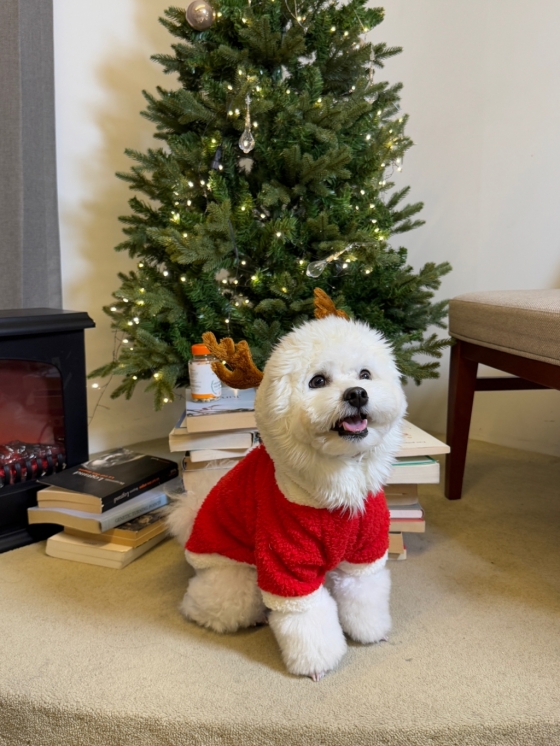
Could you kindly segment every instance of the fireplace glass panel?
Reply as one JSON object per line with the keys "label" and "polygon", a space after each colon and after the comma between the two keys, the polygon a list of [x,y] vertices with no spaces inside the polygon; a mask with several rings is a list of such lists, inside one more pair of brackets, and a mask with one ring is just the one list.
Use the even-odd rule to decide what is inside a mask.
{"label": "fireplace glass panel", "polygon": [[63,467],[65,460],[65,432],[62,381],[61,374],[55,366],[43,362],[6,359],[0,361],[0,486],[5,486],[43,476]]}

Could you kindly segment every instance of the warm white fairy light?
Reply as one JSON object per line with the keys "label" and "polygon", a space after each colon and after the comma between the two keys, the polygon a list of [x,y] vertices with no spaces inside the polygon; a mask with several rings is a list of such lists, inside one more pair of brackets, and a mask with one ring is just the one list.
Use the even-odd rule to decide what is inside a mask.
{"label": "warm white fairy light", "polygon": [[188,184],[188,186],[192,188],[194,185],[195,184],[191,181],[189,181]]}
{"label": "warm white fairy light", "polygon": [[280,238],[282,235],[282,233],[280,232],[276,232],[276,237]]}
{"label": "warm white fairy light", "polygon": [[132,321],[128,321],[128,325],[131,326],[133,326],[133,322]]}
{"label": "warm white fairy light", "polygon": [[241,206],[241,211],[245,211],[246,210],[245,206]]}
{"label": "warm white fairy light", "polygon": [[163,401],[163,403],[168,403],[169,401],[169,399],[168,398],[164,398]]}
{"label": "warm white fairy light", "polygon": [[258,277],[256,275],[252,275],[254,276],[251,276],[251,280],[256,281],[258,280]]}
{"label": "warm white fairy light", "polygon": [[111,312],[116,312],[117,310],[118,309],[114,306],[113,306],[110,308]]}
{"label": "warm white fairy light", "polygon": [[92,386],[92,388],[96,389],[99,388],[99,384],[97,383],[93,383]]}
{"label": "warm white fairy light", "polygon": [[231,84],[227,84],[229,85],[227,86],[228,90],[232,91],[233,90],[233,86],[232,88]]}
{"label": "warm white fairy light", "polygon": [[138,263],[138,267],[141,268],[145,267],[144,266],[144,264],[145,263],[142,262]]}
{"label": "warm white fairy light", "polygon": [[240,114],[240,110],[236,108],[235,110],[235,114],[238,115]]}
{"label": "warm white fairy light", "polygon": [[140,321],[139,317],[135,317],[134,320],[135,323],[138,324],[140,323]]}
{"label": "warm white fairy light", "polygon": [[133,380],[138,380],[138,378],[135,374],[133,377],[132,375]]}
{"label": "warm white fairy light", "polygon": [[342,266],[343,270],[344,269],[348,267],[348,264],[347,263],[343,263]]}
{"label": "warm white fairy light", "polygon": [[334,26],[332,26],[330,30],[332,34],[333,33],[336,31],[336,27]]}
{"label": "warm white fairy light", "polygon": [[204,180],[200,180],[200,184],[203,186],[205,186],[206,182]]}
{"label": "warm white fairy light", "polygon": [[182,236],[186,238],[188,237],[188,233],[184,232],[183,232]]}
{"label": "warm white fairy light", "polygon": [[348,30],[347,32],[346,30],[343,35],[345,36],[343,37],[347,37],[349,34]]}
{"label": "warm white fairy light", "polygon": [[187,206],[191,206],[192,203],[190,199],[188,200],[187,201]]}
{"label": "warm white fairy light", "polygon": [[181,282],[186,282],[186,278],[185,276],[181,276],[180,278]]}
{"label": "warm white fairy light", "polygon": [[227,111],[228,116],[232,116],[233,115],[233,111],[232,110],[228,110],[228,113]]}
{"label": "warm white fairy light", "polygon": [[242,260],[241,263],[242,265],[246,265],[246,261],[244,260]]}
{"label": "warm white fairy light", "polygon": [[365,191],[362,189],[361,191],[360,189],[360,194],[365,195]]}
{"label": "warm white fairy light", "polygon": [[123,339],[122,342],[123,340],[123,344],[128,344],[129,340],[127,339]]}
{"label": "warm white fairy light", "polygon": [[365,138],[368,142],[371,138],[371,134],[367,134],[365,137]]}
{"label": "warm white fairy light", "polygon": [[162,274],[163,274],[164,277],[167,277],[169,274],[170,273],[166,270],[164,270]]}

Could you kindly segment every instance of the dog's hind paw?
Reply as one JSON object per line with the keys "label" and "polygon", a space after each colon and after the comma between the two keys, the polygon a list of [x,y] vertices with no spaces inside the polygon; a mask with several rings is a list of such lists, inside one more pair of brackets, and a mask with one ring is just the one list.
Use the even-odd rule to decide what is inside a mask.
{"label": "dog's hind paw", "polygon": [[322,672],[316,672],[312,673],[309,677],[315,682],[319,681],[324,677],[326,673],[325,671],[320,671]]}

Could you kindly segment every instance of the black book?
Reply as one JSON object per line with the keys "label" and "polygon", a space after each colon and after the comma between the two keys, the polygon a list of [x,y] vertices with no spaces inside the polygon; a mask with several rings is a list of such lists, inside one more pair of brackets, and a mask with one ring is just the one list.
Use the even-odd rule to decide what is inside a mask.
{"label": "black book", "polygon": [[178,470],[176,462],[166,459],[134,452],[123,448],[108,451],[80,465],[68,468],[58,473],[39,479],[40,484],[46,485],[46,489],[40,490],[37,497],[39,507],[56,507],[95,513],[102,513],[119,505],[177,476]]}

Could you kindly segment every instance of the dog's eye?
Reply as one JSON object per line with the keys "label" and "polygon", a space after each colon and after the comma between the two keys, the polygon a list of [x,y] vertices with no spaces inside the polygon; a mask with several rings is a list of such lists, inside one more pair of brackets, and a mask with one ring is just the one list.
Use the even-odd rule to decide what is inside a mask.
{"label": "dog's eye", "polygon": [[309,388],[321,388],[327,385],[327,381],[324,375],[316,375],[309,381]]}
{"label": "dog's eye", "polygon": [[364,369],[362,370],[361,371],[359,377],[361,379],[371,379],[371,374],[368,370]]}

